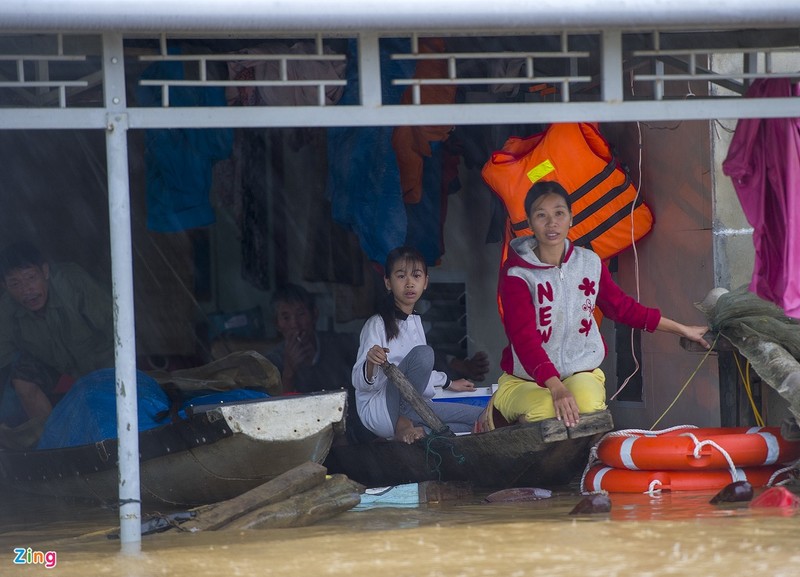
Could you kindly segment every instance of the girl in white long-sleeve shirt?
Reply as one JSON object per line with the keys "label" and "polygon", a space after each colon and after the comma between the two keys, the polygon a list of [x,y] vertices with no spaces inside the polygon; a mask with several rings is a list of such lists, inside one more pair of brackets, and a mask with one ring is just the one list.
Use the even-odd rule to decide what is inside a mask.
{"label": "girl in white long-sleeve shirt", "polygon": [[444,373],[433,370],[434,351],[428,346],[419,315],[415,313],[414,306],[428,286],[427,267],[421,254],[413,248],[401,247],[389,252],[385,268],[385,283],[388,293],[385,305],[379,313],[368,319],[361,332],[359,353],[352,373],[352,380],[356,393],[356,402],[358,414],[365,426],[378,436],[412,443],[426,435],[426,430],[420,417],[401,397],[397,388],[390,383],[380,367],[386,361],[396,364],[445,425],[455,433],[470,432],[481,411],[480,407],[459,403],[433,403],[434,386],[457,391],[474,390],[474,384],[464,379],[452,381]]}

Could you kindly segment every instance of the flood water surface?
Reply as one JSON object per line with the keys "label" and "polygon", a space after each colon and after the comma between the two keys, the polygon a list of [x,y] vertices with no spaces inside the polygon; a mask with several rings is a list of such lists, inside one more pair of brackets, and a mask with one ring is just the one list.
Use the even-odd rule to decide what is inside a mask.
{"label": "flood water surface", "polygon": [[[0,528],[0,575],[118,576],[137,577],[168,575],[173,577],[350,575],[362,577],[429,576],[547,576],[616,577],[669,575],[794,577],[800,574],[800,517],[795,511],[749,509],[746,503],[715,507],[707,502],[714,494],[666,493],[659,496],[611,494],[611,513],[575,517],[568,514],[581,497],[576,494],[557,495],[549,500],[518,503],[482,503],[482,495],[458,502],[415,506],[385,506],[347,512],[317,525],[302,528],[191,533],[172,531],[143,537],[141,554],[121,554],[119,540],[109,540],[103,531],[117,524],[117,514],[110,510],[27,497],[3,495]],[[14,564],[14,549],[30,547],[32,551],[55,551],[58,563],[51,570],[40,564]]]}

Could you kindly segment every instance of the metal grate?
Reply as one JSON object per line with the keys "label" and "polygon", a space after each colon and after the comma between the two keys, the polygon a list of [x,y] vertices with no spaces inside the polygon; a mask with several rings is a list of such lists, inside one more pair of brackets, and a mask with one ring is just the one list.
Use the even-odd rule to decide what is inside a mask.
{"label": "metal grate", "polygon": [[[139,85],[160,87],[162,92],[162,107],[170,107],[170,87],[197,87],[212,86],[236,89],[249,88],[287,88],[312,87],[317,93],[316,105],[322,106],[326,105],[326,95],[329,87],[341,87],[346,85],[344,78],[316,77],[290,77],[290,71],[297,65],[308,64],[345,63],[346,54],[336,53],[326,46],[324,37],[319,34],[310,39],[296,39],[278,44],[266,44],[279,49],[271,53],[259,53],[256,48],[251,51],[241,51],[222,53],[170,54],[167,35],[162,34],[159,40],[159,53],[155,55],[140,55],[139,60],[145,62],[176,62],[191,66],[195,69],[194,79],[139,80]],[[210,63],[232,64],[243,69],[269,63],[274,63],[272,78],[254,78],[247,80],[240,80],[216,77],[210,70]],[[303,53],[280,50],[284,47],[308,46],[313,44],[313,48]]]}
{"label": "metal grate", "polygon": [[[80,97],[70,98],[100,84],[102,75],[99,59],[99,51],[92,55],[75,51],[84,48],[85,42],[76,42],[77,36],[56,35],[21,37],[0,37],[0,102],[3,106],[34,107],[56,106],[62,108],[72,105],[76,106],[85,105],[85,99]],[[98,49],[100,44],[98,35],[93,43]]]}
{"label": "metal grate", "polygon": [[[729,90],[728,96],[743,95],[751,81],[758,79],[785,77],[795,77],[798,73],[794,70],[782,70],[775,63],[775,55],[792,55],[797,61],[800,42],[793,36],[787,37],[782,33],[772,38],[779,45],[773,46],[766,42],[771,36],[766,35],[754,41],[764,43],[751,46],[743,45],[741,39],[736,40],[736,46],[725,46],[723,42],[707,47],[692,47],[694,39],[677,44],[669,42],[670,35],[663,35],[657,31],[645,36],[649,48],[631,50],[630,56],[636,68],[648,67],[651,71],[646,73],[634,71],[632,75],[632,83],[650,84],[653,99],[658,100],[664,99],[670,85],[678,87],[672,94],[684,95],[688,92],[692,97],[703,96],[713,98],[720,97],[720,93],[707,89],[711,84],[720,86]],[[723,56],[729,61],[738,61],[741,67],[736,70],[716,71],[709,68],[714,56]],[[700,94],[694,93],[688,84],[697,82]],[[729,41],[734,41],[734,37],[726,36]],[[668,39],[666,47],[662,38]]]}
{"label": "metal grate", "polygon": [[[590,50],[573,48],[570,35],[564,32],[558,35],[535,35],[520,37],[488,38],[488,45],[506,45],[506,50],[475,51],[484,43],[481,38],[449,38],[445,41],[457,46],[473,45],[473,51],[445,51],[437,53],[425,53],[420,51],[420,37],[412,35],[409,53],[393,53],[390,59],[415,61],[436,60],[446,62],[447,75],[440,78],[393,79],[393,84],[413,87],[412,104],[421,105],[421,88],[427,86],[487,87],[498,92],[513,92],[521,88],[534,88],[539,91],[548,89],[541,84],[560,87],[560,101],[569,103],[571,87],[592,82],[592,76],[576,72],[582,68],[586,69],[592,54]],[[484,70],[505,71],[504,74],[480,75],[475,72]],[[590,36],[582,35],[581,40],[584,44]]]}

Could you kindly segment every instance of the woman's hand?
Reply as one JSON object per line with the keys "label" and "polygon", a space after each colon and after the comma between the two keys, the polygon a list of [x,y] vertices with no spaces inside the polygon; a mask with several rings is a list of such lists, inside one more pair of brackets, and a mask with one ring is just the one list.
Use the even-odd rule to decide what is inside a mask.
{"label": "woman's hand", "polygon": [[706,326],[687,326],[683,325],[684,330],[682,336],[692,341],[699,343],[706,349],[710,349],[711,345],[704,338],[705,334],[709,332],[709,328]]}
{"label": "woman's hand", "polygon": [[466,379],[456,379],[458,380],[453,380],[447,390],[457,392],[474,392],[476,389],[474,383]]}
{"label": "woman's hand", "polygon": [[564,422],[567,427],[575,426],[579,420],[579,412],[577,404],[573,395],[557,377],[552,377],[545,382],[547,387],[551,392],[556,418]]}
{"label": "woman's hand", "polygon": [[705,340],[704,336],[710,329],[706,326],[691,326],[683,324],[663,316],[662,316],[656,329],[666,331],[681,336],[698,343],[708,350],[712,346]]}

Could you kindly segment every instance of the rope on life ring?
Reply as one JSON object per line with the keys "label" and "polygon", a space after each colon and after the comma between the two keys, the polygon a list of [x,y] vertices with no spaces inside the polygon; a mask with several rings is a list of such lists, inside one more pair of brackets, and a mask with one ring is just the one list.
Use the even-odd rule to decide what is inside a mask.
{"label": "rope on life ring", "polygon": [[581,477],[580,484],[582,494],[589,495],[596,493],[602,493],[606,491],[587,491],[585,488],[585,480],[588,473],[592,466],[599,462],[598,453],[598,448],[607,438],[622,437],[627,437],[647,434],[648,435],[655,435],[668,434],[679,430],[692,429],[698,428],[693,425],[679,425],[658,431],[653,431],[645,429],[624,429],[607,433],[590,448],[588,460]]}
{"label": "rope on life ring", "polygon": [[777,477],[784,473],[788,473],[799,468],[800,468],[800,458],[790,464],[776,471],[771,477],[765,486],[771,487],[772,486],[780,486],[786,484],[792,480],[791,476],[787,475],[783,480],[776,482]]}

